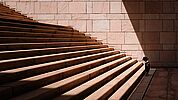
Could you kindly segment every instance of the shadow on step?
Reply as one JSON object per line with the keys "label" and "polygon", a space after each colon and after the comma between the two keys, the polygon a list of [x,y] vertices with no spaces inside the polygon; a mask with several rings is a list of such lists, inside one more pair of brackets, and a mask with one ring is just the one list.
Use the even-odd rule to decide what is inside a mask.
{"label": "shadow on step", "polygon": [[144,97],[148,89],[153,77],[154,77],[154,75],[156,71],[156,69],[152,68],[149,73],[149,74],[144,76],[138,85],[132,93],[128,99],[131,100],[143,100]]}

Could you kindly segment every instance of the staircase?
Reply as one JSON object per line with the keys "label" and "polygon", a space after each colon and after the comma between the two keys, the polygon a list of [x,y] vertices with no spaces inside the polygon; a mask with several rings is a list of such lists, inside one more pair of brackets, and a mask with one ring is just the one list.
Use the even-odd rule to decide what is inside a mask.
{"label": "staircase", "polygon": [[93,100],[98,99],[103,100],[107,99],[111,100],[126,99],[138,83],[143,75],[144,68],[142,63],[125,54],[108,47],[108,46],[103,44],[94,37],[87,36],[83,33],[76,30],[70,27],[65,26],[61,26],[39,23],[27,18],[25,18],[21,15],[17,14],[1,4],[0,7],[0,27],[0,99],[25,100],[42,100],[46,99],[63,100],[79,100],[77,99]]}
{"label": "staircase", "polygon": [[22,15],[22,14],[18,12],[13,9],[8,8],[10,7],[4,6],[0,1],[0,18],[9,19],[9,18],[15,20],[20,20],[24,21],[35,22],[34,20],[27,17],[28,16]]}

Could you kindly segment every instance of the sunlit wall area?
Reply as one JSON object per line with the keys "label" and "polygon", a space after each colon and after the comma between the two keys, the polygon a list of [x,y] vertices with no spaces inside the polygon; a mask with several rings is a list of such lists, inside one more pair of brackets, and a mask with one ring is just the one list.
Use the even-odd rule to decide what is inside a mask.
{"label": "sunlit wall area", "polygon": [[1,0],[2,2],[19,11],[36,20],[47,23],[63,25],[71,26],[83,32],[90,34],[105,43],[114,48],[118,50],[121,50],[134,57],[140,59],[144,56],[149,56],[152,66],[161,67],[167,66],[174,67],[178,65],[178,54],[177,49],[178,45],[178,37],[177,33],[178,29],[178,1],[174,0]]}

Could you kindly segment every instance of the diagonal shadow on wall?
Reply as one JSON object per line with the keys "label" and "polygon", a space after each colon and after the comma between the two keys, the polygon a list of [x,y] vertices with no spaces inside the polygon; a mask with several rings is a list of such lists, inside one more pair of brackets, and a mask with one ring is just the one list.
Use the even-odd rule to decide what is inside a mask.
{"label": "diagonal shadow on wall", "polygon": [[178,25],[178,21],[175,16],[177,16],[176,11],[178,11],[178,6],[177,8],[178,3],[172,0],[160,1],[159,0],[155,1],[145,0],[123,0],[123,5],[125,6],[126,12],[128,15],[133,27],[141,46],[144,52],[145,56],[148,56],[153,66],[159,67],[166,67],[166,66],[170,67],[174,67],[178,65],[178,58],[176,61],[177,49],[177,37]]}

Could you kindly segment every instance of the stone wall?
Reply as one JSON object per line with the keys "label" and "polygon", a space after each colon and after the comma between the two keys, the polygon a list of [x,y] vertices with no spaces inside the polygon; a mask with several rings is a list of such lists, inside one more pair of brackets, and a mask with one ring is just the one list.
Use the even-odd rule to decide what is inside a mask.
{"label": "stone wall", "polygon": [[17,10],[22,12],[23,14],[27,14],[27,16],[32,17],[36,20],[43,22],[55,24],[68,25],[87,33],[95,36],[104,43],[108,44],[116,49],[124,51],[131,55],[140,59],[145,55],[149,57],[153,66],[168,66],[173,67],[178,65],[178,53],[177,49],[178,45],[178,37],[177,33],[178,29],[178,1],[174,0],[0,0],[4,3]]}

